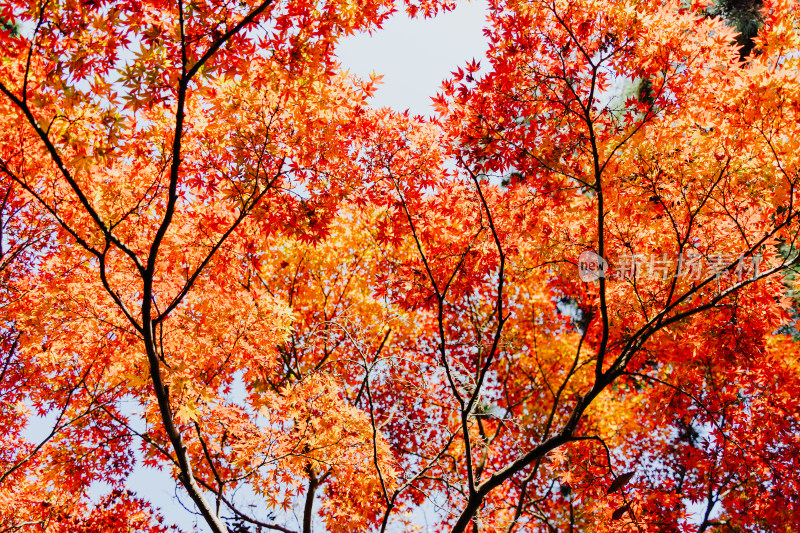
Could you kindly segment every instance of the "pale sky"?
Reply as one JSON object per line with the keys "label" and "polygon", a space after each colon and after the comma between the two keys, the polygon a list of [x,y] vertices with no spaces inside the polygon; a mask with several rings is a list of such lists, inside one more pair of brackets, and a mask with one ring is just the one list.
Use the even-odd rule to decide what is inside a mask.
{"label": "pale sky", "polygon": [[383,28],[372,35],[362,34],[347,38],[340,43],[337,54],[343,67],[362,77],[366,77],[374,70],[376,74],[384,75],[383,84],[373,100],[373,105],[391,107],[399,111],[409,109],[412,113],[426,116],[433,113],[430,98],[438,92],[441,81],[455,69],[473,59],[484,60],[487,43],[482,31],[487,8],[485,0],[460,1],[455,10],[438,16],[433,19],[410,19],[403,13],[399,13],[390,18]]}

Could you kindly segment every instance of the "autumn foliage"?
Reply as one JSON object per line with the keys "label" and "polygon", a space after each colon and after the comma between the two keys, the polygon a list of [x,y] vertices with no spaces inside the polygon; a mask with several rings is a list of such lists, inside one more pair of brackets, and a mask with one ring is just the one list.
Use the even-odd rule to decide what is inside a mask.
{"label": "autumn foliage", "polygon": [[397,10],[428,17],[455,7],[447,1],[149,1],[3,0],[0,17],[0,532],[175,531],[147,494],[131,492],[126,480],[143,465],[166,471],[209,531],[357,532],[378,531],[474,531],[797,532],[800,528],[800,351],[795,328],[800,198],[800,6],[792,0],[764,0],[749,7],[757,32],[739,36],[725,7],[704,1],[491,0],[486,23],[487,61],[459,66],[433,99],[437,115],[426,119],[368,105],[379,79],[356,79],[337,64],[336,44],[344,35],[377,29]]}

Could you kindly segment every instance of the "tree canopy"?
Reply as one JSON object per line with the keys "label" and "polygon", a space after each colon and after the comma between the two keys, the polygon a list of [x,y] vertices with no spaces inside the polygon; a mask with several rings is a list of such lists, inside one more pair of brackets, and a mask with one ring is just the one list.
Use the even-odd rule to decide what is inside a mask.
{"label": "tree canopy", "polygon": [[[0,482],[0,532],[172,531],[148,494],[131,492],[126,480],[141,464],[168,471],[209,532],[422,531],[422,513],[432,531],[453,532],[796,532],[800,527],[800,350],[795,330],[800,188],[800,13],[794,0],[720,3],[661,0],[490,0],[486,24],[487,62],[458,66],[434,98],[436,116],[426,118],[368,105],[379,79],[360,79],[340,69],[336,42],[352,33],[377,29],[398,10],[426,18],[455,7],[450,1],[162,0],[5,0],[0,6]],[[31,439],[30,424],[49,425],[42,439]]]}

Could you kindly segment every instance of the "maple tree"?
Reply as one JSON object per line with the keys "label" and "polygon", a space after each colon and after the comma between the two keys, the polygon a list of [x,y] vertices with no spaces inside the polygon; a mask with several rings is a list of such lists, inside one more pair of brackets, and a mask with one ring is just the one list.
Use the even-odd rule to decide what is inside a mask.
{"label": "maple tree", "polygon": [[[452,3],[219,1],[14,1],[2,3],[0,82],[0,231],[0,346],[0,531],[168,531],[152,501],[127,489],[126,480],[139,463],[170,472],[210,531],[359,531],[419,530],[419,513],[432,512],[436,531],[796,531],[800,525],[800,350],[793,332],[797,256],[800,105],[798,5],[790,0],[766,0],[755,8],[759,30],[742,40],[709,2],[574,0],[493,0],[488,7],[488,65],[458,68],[434,100],[438,116],[427,119],[368,106],[378,79],[360,80],[339,69],[334,49],[342,35],[378,28],[397,8],[429,17]],[[48,424],[47,434],[36,440],[25,425]]]}

